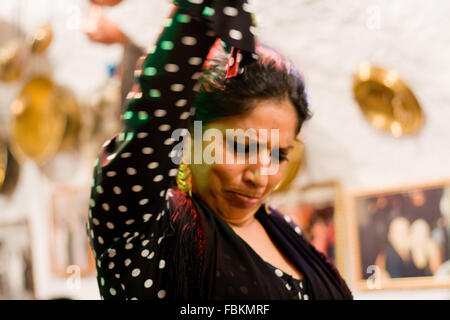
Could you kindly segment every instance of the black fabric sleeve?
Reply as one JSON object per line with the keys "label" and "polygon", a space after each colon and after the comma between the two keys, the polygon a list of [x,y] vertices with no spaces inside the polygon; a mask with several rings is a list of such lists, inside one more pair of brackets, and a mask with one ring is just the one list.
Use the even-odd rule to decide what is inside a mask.
{"label": "black fabric sleeve", "polygon": [[[95,165],[87,229],[90,243],[96,257],[98,282],[102,298],[127,298],[152,296],[162,298],[166,295],[158,279],[163,279],[164,259],[162,247],[170,222],[168,210],[168,190],[174,185],[178,166],[176,160],[178,155],[173,148],[178,142],[171,138],[174,130],[186,128],[193,111],[192,102],[195,97],[194,88],[209,50],[220,32],[232,43],[251,52],[247,37],[248,29],[232,32],[225,27],[235,25],[241,29],[242,24],[231,20],[247,21],[243,25],[251,24],[248,13],[242,10],[244,1],[234,1],[238,15],[231,9],[223,9],[231,2],[218,0],[212,8],[201,1],[177,1],[156,44],[145,57],[140,57],[135,73],[136,84],[127,96],[126,109],[123,115],[123,130],[104,144]],[[127,278],[140,280],[141,285],[134,292],[127,282]]]}

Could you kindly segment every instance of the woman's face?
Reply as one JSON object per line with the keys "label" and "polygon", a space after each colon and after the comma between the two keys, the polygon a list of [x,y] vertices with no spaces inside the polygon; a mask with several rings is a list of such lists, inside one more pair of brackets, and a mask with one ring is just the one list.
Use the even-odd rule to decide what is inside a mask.
{"label": "woman's face", "polygon": [[[258,209],[279,182],[286,168],[288,151],[293,145],[298,118],[297,112],[289,100],[278,101],[274,100],[258,100],[253,110],[245,115],[234,116],[212,122],[203,128],[203,134],[208,129],[216,129],[223,133],[223,139],[211,142],[202,141],[203,149],[203,157],[205,157],[205,147],[214,145],[218,150],[222,150],[223,160],[212,164],[207,164],[203,160],[201,164],[191,163],[193,192],[198,196],[217,214],[226,221],[234,225],[244,225]],[[240,129],[245,133],[249,129],[253,129],[256,135],[251,138],[247,135],[243,140],[226,134],[227,129]],[[252,154],[249,150],[249,142],[256,140],[258,147],[257,152]],[[276,168],[276,158],[273,151],[276,147],[279,151],[278,166]],[[196,151],[192,142],[191,154]],[[250,154],[256,155],[252,162],[250,159]],[[238,163],[238,156],[246,160]],[[244,152],[237,152],[241,146]],[[277,137],[274,130],[279,129]],[[211,155],[217,155],[214,150]],[[265,170],[270,174],[264,174]],[[264,137],[263,131],[267,133]]]}

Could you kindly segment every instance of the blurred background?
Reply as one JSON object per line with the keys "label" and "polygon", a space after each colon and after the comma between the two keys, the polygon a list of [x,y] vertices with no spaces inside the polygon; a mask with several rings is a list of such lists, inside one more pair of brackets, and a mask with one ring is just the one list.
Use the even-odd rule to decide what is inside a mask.
{"label": "blurred background", "polygon": [[[289,216],[318,249],[334,261],[357,299],[450,299],[450,166],[446,163],[450,156],[450,89],[450,3],[446,1],[394,0],[341,1],[323,0],[249,0],[258,24],[257,35],[262,42],[276,49],[293,61],[304,77],[313,118],[304,125],[300,143],[290,156],[290,168],[270,202]],[[93,164],[103,142],[119,130],[122,102],[133,82],[133,70],[137,58],[153,45],[169,12],[171,0],[111,0],[97,6],[88,0],[1,0],[0,8],[0,299],[99,299],[94,261],[83,228],[87,217]]]}

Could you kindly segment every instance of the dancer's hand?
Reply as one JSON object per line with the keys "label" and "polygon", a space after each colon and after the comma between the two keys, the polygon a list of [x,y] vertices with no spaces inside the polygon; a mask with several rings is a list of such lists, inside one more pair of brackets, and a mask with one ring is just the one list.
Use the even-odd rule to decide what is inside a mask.
{"label": "dancer's hand", "polygon": [[105,15],[101,6],[97,5],[93,5],[90,10],[86,21],[83,30],[92,41],[99,42],[105,44],[109,44],[124,43],[126,39],[125,34]]}
{"label": "dancer's hand", "polygon": [[89,1],[93,4],[107,6],[114,6],[123,1],[121,0],[91,0]]}

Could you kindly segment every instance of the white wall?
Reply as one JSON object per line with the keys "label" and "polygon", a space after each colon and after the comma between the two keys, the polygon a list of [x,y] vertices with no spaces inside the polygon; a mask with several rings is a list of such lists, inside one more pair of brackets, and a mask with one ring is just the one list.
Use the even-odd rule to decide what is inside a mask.
{"label": "white wall", "polygon": [[[260,26],[259,32],[262,42],[272,46],[291,58],[304,74],[314,118],[305,125],[304,134],[308,166],[301,179],[309,181],[322,181],[338,179],[342,182],[345,192],[365,188],[378,188],[450,178],[450,166],[445,162],[450,156],[450,126],[446,123],[450,116],[450,58],[450,3],[446,1],[399,0],[387,1],[278,0],[274,1],[252,0]],[[82,102],[88,102],[92,95],[106,80],[105,64],[120,60],[121,48],[117,46],[109,47],[91,43],[81,31],[81,24],[88,8],[88,0],[2,0],[0,4],[0,18],[13,23],[18,3],[22,3],[21,24],[24,30],[29,33],[50,18],[55,33],[54,40],[46,59],[35,59],[28,72],[43,70],[52,74],[54,80],[75,90]],[[426,121],[423,130],[415,136],[397,139],[371,128],[362,116],[352,96],[352,74],[362,60],[368,60],[381,66],[396,69],[411,87],[425,111]],[[15,194],[10,199],[0,198],[0,211],[2,216],[28,215],[33,225],[35,270],[38,297],[44,299],[61,294],[79,298],[98,299],[95,279],[84,279],[80,290],[68,290],[64,279],[53,278],[48,269],[48,241],[47,236],[49,191],[58,181],[51,181],[30,162],[22,167],[21,179]],[[148,47],[154,41],[167,14],[169,0],[126,0],[120,6],[106,10],[141,46]],[[449,289],[429,290],[365,292],[354,292],[357,299],[426,299],[430,298],[450,299]],[[0,83],[0,113],[3,125],[7,127],[8,106],[20,88],[20,83],[4,85]],[[74,160],[79,169],[66,178],[76,184],[90,183],[90,163],[80,163]],[[345,276],[349,278],[352,271],[350,266]]]}

